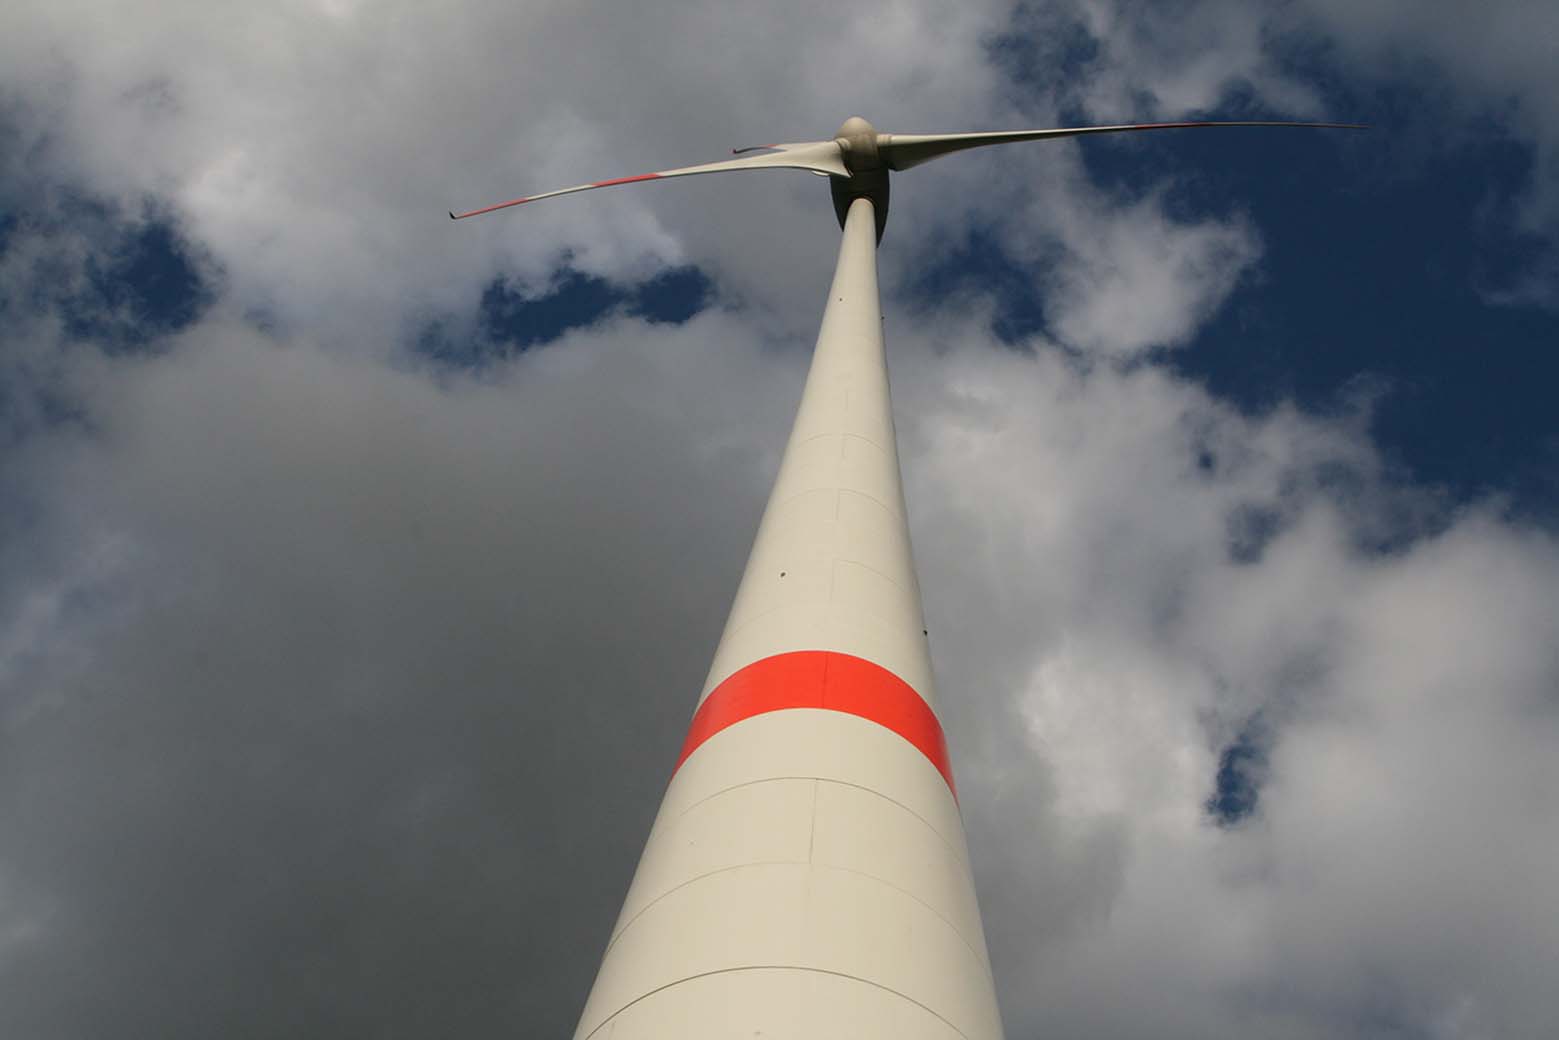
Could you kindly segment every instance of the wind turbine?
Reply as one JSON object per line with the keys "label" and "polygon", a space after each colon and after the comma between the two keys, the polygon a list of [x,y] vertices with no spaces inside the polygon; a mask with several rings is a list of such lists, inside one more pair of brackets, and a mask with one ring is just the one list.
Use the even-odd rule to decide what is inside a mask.
{"label": "wind turbine", "polygon": [[827,176],[844,236],[797,417],[744,574],[670,782],[576,1031],[574,1040],[724,1040],[735,1037],[994,1040],[1002,1030],[948,753],[935,707],[932,671],[902,492],[882,334],[875,253],[888,213],[889,176],[945,154],[985,145],[1138,130],[1241,126],[1356,127],[1356,123],[1181,122],[957,134],[887,134],[852,116],[831,140],[736,149],[737,158],[580,185],[450,215],[454,220],[593,188],[706,173],[794,167]]}

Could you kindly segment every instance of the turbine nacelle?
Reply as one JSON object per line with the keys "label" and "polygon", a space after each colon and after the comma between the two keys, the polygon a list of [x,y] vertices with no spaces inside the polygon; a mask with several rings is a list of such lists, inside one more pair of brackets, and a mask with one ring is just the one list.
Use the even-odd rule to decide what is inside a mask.
{"label": "turbine nacelle", "polygon": [[831,195],[839,226],[843,229],[850,206],[855,199],[865,197],[873,202],[877,241],[881,241],[885,229],[889,206],[889,172],[882,160],[879,144],[889,135],[879,134],[869,121],[859,116],[851,116],[839,127],[834,140],[840,150],[842,162],[850,174],[846,177],[830,176]]}

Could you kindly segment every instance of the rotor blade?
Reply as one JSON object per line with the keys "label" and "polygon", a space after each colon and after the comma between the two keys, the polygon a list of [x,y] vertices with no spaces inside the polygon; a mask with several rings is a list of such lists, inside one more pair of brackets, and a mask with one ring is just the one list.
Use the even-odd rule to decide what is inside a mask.
{"label": "rotor blade", "polygon": [[511,200],[461,213],[450,212],[450,217],[457,220],[535,201],[608,186],[700,174],[759,169],[788,168],[803,169],[827,175],[849,177],[849,172],[844,165],[838,143],[830,141],[770,145],[738,150],[738,154],[762,150],[766,153],[644,174],[589,183]]}
{"label": "rotor blade", "polygon": [[880,134],[878,141],[878,151],[885,165],[896,171],[908,169],[945,154],[986,145],[1095,134],[1147,130],[1212,127],[1243,127],[1262,126],[1363,129],[1368,127],[1363,124],[1266,121],[1209,122],[1208,121],[1134,124],[982,133],[948,134]]}

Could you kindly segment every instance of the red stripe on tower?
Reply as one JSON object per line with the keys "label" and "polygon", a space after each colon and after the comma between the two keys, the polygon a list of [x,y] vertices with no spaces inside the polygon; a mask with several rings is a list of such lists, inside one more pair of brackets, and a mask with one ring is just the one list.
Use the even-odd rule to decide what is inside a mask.
{"label": "red stripe on tower", "polygon": [[887,669],[858,657],[831,651],[797,651],[762,659],[734,673],[713,690],[696,711],[676,767],[680,768],[699,746],[724,729],[758,715],[786,709],[807,708],[830,710],[858,716],[893,731],[917,748],[943,776],[956,800],[956,791],[943,731],[933,710],[914,689]]}

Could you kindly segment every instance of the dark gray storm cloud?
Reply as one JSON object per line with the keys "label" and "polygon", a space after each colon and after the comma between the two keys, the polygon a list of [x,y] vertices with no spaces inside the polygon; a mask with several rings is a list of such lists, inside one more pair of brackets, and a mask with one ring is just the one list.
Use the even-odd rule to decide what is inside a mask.
{"label": "dark gray storm cloud", "polygon": [[[827,132],[851,108],[914,130],[1048,122],[1058,109],[1200,112],[1235,96],[1307,116],[1320,99],[1267,49],[1269,22],[1239,4],[1190,4],[1180,23],[1102,0],[1036,11],[999,4],[770,8],[472,4],[457,11],[340,2],[212,16],[203,5],[161,5],[135,25],[60,5],[13,5],[0,20],[10,185],[39,200],[0,227],[0,399],[14,402],[0,476],[0,1037],[567,1035],[578,1012],[708,666],[797,396],[837,233],[815,178],[694,179],[451,231],[448,205],[713,156],[723,147]],[[1156,364],[1261,269],[1265,244],[1254,216],[1171,212],[1157,187],[1125,200],[1091,182],[1074,149],[931,169],[896,197],[883,261],[899,431],[934,654],[1009,1036],[1544,1037],[1559,1014],[1545,968],[1559,959],[1550,888],[1559,868],[1558,550],[1551,533],[1512,521],[1496,499],[1448,506],[1430,490],[1399,486],[1370,443],[1367,399],[1320,417],[1284,404],[1246,415]],[[978,287],[930,301],[895,299],[922,256],[961,237],[966,220],[997,227],[1068,342],[997,343]],[[677,326],[618,304],[505,351],[526,329],[482,330],[482,293],[534,302],[566,271],[613,286],[639,286],[684,264],[710,279],[702,311]],[[1015,90],[993,51],[1005,34],[1054,23],[1097,46],[1066,87]],[[138,324],[126,276],[92,287],[141,244],[185,259],[203,295],[177,322]],[[1210,813],[1231,753],[1260,739],[1246,812]],[[1522,75],[1466,87],[1471,104],[1521,86]],[[82,196],[112,215],[95,227],[65,218]],[[430,361],[417,337],[437,325],[454,353]],[[1372,22],[1370,48],[1418,38]]]}
{"label": "dark gray storm cloud", "polygon": [[[414,1035],[506,1027],[551,1036],[570,1029],[672,761],[761,501],[766,445],[783,426],[784,393],[717,401],[715,387],[770,385],[776,366],[743,353],[688,348],[730,337],[730,325],[715,315],[683,332],[639,330],[609,347],[561,344],[487,385],[340,363],[212,321],[157,360],[104,362],[93,433],[56,435],[25,493],[48,522],[8,549],[11,632],[33,615],[32,630],[10,648],[0,739],[0,1008],[6,1035]],[[751,419],[751,433],[732,433],[734,406]]]}

